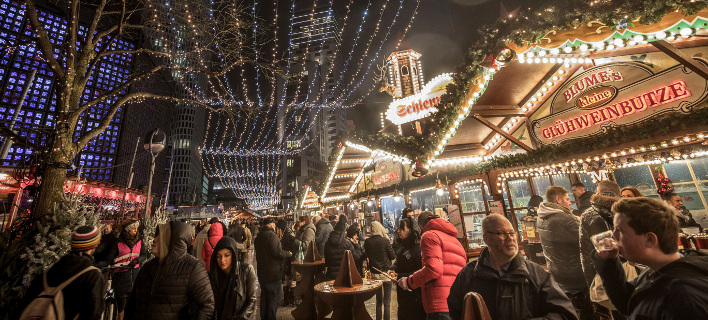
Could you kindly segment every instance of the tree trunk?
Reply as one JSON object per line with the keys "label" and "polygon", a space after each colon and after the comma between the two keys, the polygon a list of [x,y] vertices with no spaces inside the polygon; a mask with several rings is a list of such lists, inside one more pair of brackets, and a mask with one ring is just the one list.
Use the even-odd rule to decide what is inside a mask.
{"label": "tree trunk", "polygon": [[55,203],[60,203],[62,199],[63,188],[67,175],[67,169],[76,153],[74,144],[71,140],[72,135],[67,132],[57,134],[52,147],[47,166],[42,174],[39,197],[35,212],[35,216],[42,216],[51,213]]}

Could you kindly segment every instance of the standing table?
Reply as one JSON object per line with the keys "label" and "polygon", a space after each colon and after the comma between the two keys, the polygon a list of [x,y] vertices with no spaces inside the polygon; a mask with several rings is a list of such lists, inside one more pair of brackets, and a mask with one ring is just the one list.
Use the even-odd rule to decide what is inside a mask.
{"label": "standing table", "polygon": [[314,277],[317,273],[321,272],[324,267],[324,260],[320,260],[312,262],[308,262],[304,261],[293,261],[291,264],[294,269],[301,275],[301,280],[295,289],[295,295],[301,297],[302,301],[291,313],[295,320],[309,320],[318,318],[315,306],[315,292],[314,287],[316,282]]}
{"label": "standing table", "polygon": [[355,284],[351,287],[347,286],[334,286],[335,280],[328,281],[317,284],[314,289],[323,301],[333,307],[332,320],[372,320],[365,307],[365,301],[373,297],[379,289],[381,291],[382,282],[377,280],[364,279],[362,284]]}

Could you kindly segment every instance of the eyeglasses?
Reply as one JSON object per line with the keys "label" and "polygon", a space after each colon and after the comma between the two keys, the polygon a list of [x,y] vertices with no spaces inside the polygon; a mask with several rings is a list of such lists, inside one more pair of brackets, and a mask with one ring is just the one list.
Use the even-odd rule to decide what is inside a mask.
{"label": "eyeglasses", "polygon": [[516,232],[488,232],[486,233],[494,234],[501,238],[515,238],[516,234]]}

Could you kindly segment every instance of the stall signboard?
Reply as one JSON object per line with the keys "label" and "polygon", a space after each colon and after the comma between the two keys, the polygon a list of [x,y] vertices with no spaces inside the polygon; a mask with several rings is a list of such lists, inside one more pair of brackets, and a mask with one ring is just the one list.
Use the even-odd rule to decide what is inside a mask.
{"label": "stall signboard", "polygon": [[708,97],[708,82],[699,75],[679,64],[655,74],[650,68],[640,63],[628,62],[618,62],[591,68],[575,77],[561,87],[550,101],[550,115],[536,120],[532,122],[533,134],[538,141],[544,144],[555,144],[567,140],[591,136],[602,133],[610,127],[635,124],[647,119],[670,113],[689,113],[693,107],[702,102]]}
{"label": "stall signboard", "polygon": [[440,103],[441,96],[445,94],[447,85],[452,82],[452,78],[451,74],[443,74],[434,78],[423,87],[421,93],[393,101],[389,106],[386,112],[386,118],[393,123],[397,125],[425,118],[438,111],[437,107]]}
{"label": "stall signboard", "polygon": [[462,223],[462,219],[460,213],[459,207],[456,205],[448,205],[448,216],[449,220],[457,230],[457,238],[465,238],[465,236]]}
{"label": "stall signboard", "polygon": [[497,214],[504,215],[504,209],[501,201],[489,201],[489,207],[492,214]]}
{"label": "stall signboard", "polygon": [[389,159],[390,160],[383,160],[377,163],[376,164],[375,171],[372,175],[372,180],[375,187],[379,188],[396,184],[400,183],[402,179],[402,165]]}

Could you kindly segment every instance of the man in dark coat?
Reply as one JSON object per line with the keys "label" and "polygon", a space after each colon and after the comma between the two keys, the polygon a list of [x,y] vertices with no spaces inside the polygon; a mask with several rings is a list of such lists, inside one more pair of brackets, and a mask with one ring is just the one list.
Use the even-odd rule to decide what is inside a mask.
{"label": "man in dark coat", "polygon": [[588,208],[591,206],[591,198],[594,192],[590,191],[586,191],[586,187],[581,181],[576,183],[572,184],[572,192],[576,200],[577,204],[576,204],[578,209],[573,211],[573,215],[579,216]]}
{"label": "man in dark coat", "polygon": [[350,250],[355,261],[361,258],[360,253],[356,251],[351,241],[346,238],[347,219],[345,215],[341,215],[338,220],[337,224],[327,240],[325,247],[325,264],[327,268],[326,273],[326,279],[331,281],[335,279],[339,271],[340,264],[346,250]]}
{"label": "man in dark coat", "polygon": [[329,238],[330,235],[333,230],[333,226],[327,218],[321,218],[314,222],[316,230],[315,235],[315,240],[318,251],[322,257],[324,256],[325,244]]}
{"label": "man in dark coat", "polygon": [[579,218],[572,213],[570,200],[566,189],[559,186],[549,186],[546,191],[547,202],[541,203],[537,211],[538,216],[537,227],[547,264],[549,272],[560,287],[571,300],[581,320],[595,318],[593,305],[590,299],[589,287],[585,280],[580,259],[579,244]]}
{"label": "man in dark coat", "polygon": [[184,223],[173,221],[158,226],[151,250],[156,257],[145,264],[139,272],[126,308],[125,319],[175,319],[194,319],[207,320],[212,318],[214,310],[214,297],[205,265],[192,255],[187,254],[188,246],[194,236],[194,230]]}
{"label": "man in dark coat", "polygon": [[478,260],[468,263],[460,272],[453,283],[447,300],[451,319],[456,320],[462,319],[464,298],[467,293],[473,291],[478,293],[483,297],[492,319],[529,319],[533,318],[554,319],[577,319],[573,305],[552,278],[550,274],[539,265],[526,259],[518,252],[517,235],[512,225],[503,215],[491,214],[482,221],[483,238],[488,247],[481,252]]}
{"label": "man in dark coat", "polygon": [[614,203],[620,200],[621,192],[619,185],[612,181],[605,180],[598,183],[597,194],[593,195],[591,200],[592,204],[581,216],[580,229],[580,243],[579,243],[581,258],[581,262],[586,282],[590,287],[596,274],[596,271],[592,263],[591,256],[594,247],[590,239],[591,236],[610,230],[614,228],[611,208]]}
{"label": "man in dark coat", "polygon": [[[630,320],[651,319],[704,319],[708,313],[708,255],[691,250],[682,255],[678,251],[678,243],[679,223],[671,208],[656,200],[648,198],[624,198],[612,206],[615,228],[613,237],[617,244],[599,252],[593,252],[593,261],[598,271],[606,292],[615,307]],[[618,254],[620,254],[629,261],[648,266],[636,278],[628,282]]]}
{"label": "man in dark coat", "polygon": [[[104,306],[104,288],[103,277],[98,269],[94,268],[85,272],[65,287],[62,291],[64,302],[64,319],[74,319],[78,316],[78,320],[100,319]],[[93,266],[94,262],[92,255],[100,240],[100,233],[97,227],[91,226],[83,226],[76,229],[72,236],[71,245],[71,251],[46,271],[47,284],[51,287],[55,287],[82,271]],[[38,275],[32,283],[18,309],[20,312],[44,290],[43,275]],[[20,318],[18,314],[11,318]]]}
{"label": "man in dark coat", "polygon": [[282,282],[284,275],[284,264],[285,260],[291,257],[292,253],[282,249],[280,240],[275,232],[275,221],[269,217],[263,220],[263,227],[256,237],[254,241],[257,265],[257,274],[261,289],[260,302],[260,315],[262,320],[275,320],[280,297]]}

